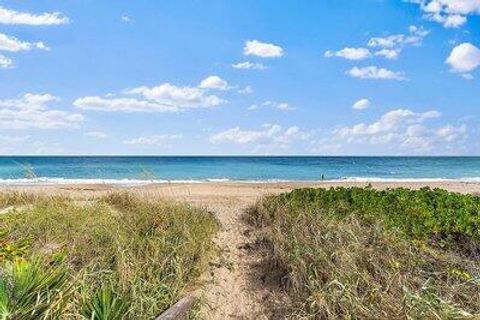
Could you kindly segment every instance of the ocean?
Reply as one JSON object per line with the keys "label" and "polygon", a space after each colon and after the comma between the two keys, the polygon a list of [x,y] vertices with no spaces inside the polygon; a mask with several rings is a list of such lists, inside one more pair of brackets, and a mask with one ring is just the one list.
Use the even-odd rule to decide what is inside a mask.
{"label": "ocean", "polygon": [[79,183],[102,183],[130,185],[169,182],[237,181],[241,182],[288,181],[313,181],[328,180],[377,181],[453,180],[480,182],[480,157],[362,157],[342,156],[336,157],[296,156],[129,156],[1,156],[0,161],[0,184],[7,185]]}

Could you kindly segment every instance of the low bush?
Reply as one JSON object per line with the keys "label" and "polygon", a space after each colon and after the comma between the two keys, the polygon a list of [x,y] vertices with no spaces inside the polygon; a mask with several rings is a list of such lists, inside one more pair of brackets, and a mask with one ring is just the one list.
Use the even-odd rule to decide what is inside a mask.
{"label": "low bush", "polygon": [[477,196],[463,195],[425,188],[417,191],[402,189],[379,191],[369,188],[334,188],[330,189],[300,189],[283,195],[266,197],[249,210],[249,218],[263,233],[271,248],[270,267],[284,271],[283,280],[293,303],[288,309],[287,318],[311,319],[468,319],[480,316],[480,260],[477,255],[479,245],[480,200]]}

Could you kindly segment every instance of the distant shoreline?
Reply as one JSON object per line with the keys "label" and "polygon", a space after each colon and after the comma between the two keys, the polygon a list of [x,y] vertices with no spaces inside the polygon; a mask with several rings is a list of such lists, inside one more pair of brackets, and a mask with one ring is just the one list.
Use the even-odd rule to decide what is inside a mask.
{"label": "distant shoreline", "polygon": [[254,183],[229,181],[225,182],[183,183],[175,183],[149,184],[131,186],[107,184],[95,184],[81,183],[38,185],[0,185],[0,192],[13,191],[20,191],[47,194],[82,195],[86,193],[90,195],[98,193],[100,195],[110,191],[121,190],[129,191],[146,195],[172,197],[181,200],[188,198],[197,198],[207,201],[215,201],[220,197],[229,197],[254,200],[266,194],[276,194],[289,191],[298,188],[304,188],[308,187],[319,188],[342,187],[365,187],[370,186],[377,189],[397,188],[401,187],[415,189],[425,187],[445,189],[454,192],[480,194],[480,183],[453,181],[427,181],[405,182],[369,182],[347,181],[301,182],[262,182]]}
{"label": "distant shoreline", "polygon": [[137,187],[157,185],[167,185],[176,184],[180,185],[187,184],[251,184],[255,185],[282,184],[292,185],[299,184],[310,184],[317,185],[362,183],[360,184],[431,184],[453,183],[474,184],[480,184],[480,177],[452,178],[394,178],[360,177],[351,177],[335,179],[313,180],[288,180],[278,179],[256,180],[243,180],[219,179],[215,178],[207,179],[164,180],[134,179],[112,179],[90,178],[80,179],[58,178],[40,177],[42,178],[0,179],[0,187],[31,187],[54,186],[91,185],[106,185],[122,187]]}

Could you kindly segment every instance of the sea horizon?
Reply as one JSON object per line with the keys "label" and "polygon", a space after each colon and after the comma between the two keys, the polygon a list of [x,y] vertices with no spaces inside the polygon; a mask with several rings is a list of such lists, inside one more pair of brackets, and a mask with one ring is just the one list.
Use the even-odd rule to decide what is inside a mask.
{"label": "sea horizon", "polygon": [[0,156],[0,185],[79,184],[103,184],[136,185],[159,183],[243,182],[247,183],[280,182],[355,181],[359,182],[408,181],[451,181],[480,182],[480,156],[345,156],[277,155],[269,156],[265,155],[247,156],[231,155],[227,156],[213,155],[183,155],[179,156],[167,155],[158,156],[148,155],[132,155],[78,156],[45,155],[37,156]]}

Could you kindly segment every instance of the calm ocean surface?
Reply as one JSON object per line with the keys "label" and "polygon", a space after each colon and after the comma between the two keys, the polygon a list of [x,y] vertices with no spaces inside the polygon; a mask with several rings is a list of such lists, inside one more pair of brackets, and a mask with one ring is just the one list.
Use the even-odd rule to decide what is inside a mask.
{"label": "calm ocean surface", "polygon": [[78,182],[133,184],[155,182],[175,181],[179,182],[210,181],[309,181],[321,180],[322,174],[326,180],[336,180],[341,179],[375,181],[388,180],[409,180],[426,179],[430,180],[455,179],[470,181],[480,181],[480,157],[208,157],[185,157],[181,156],[165,157],[104,157],[100,156],[84,157],[15,157],[5,156],[0,158],[0,184],[61,183],[73,183]]}

